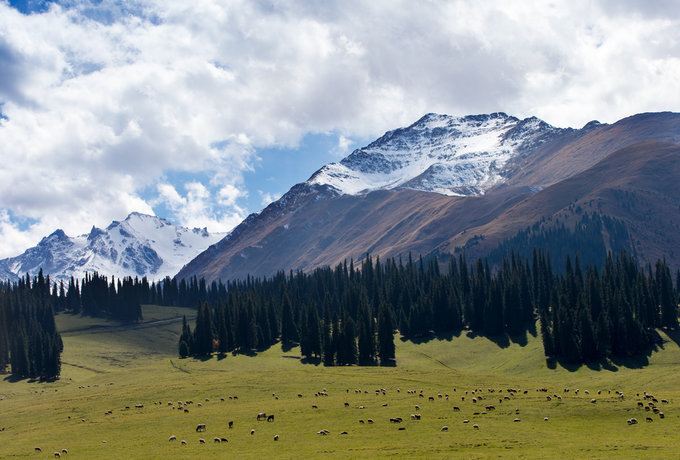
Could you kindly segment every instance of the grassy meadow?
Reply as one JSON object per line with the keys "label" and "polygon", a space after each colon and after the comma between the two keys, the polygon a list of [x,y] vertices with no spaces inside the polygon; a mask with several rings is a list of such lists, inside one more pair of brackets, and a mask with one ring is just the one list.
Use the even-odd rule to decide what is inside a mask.
{"label": "grassy meadow", "polygon": [[[53,451],[69,450],[61,458],[312,458],[325,456],[343,458],[371,458],[387,456],[434,458],[680,458],[680,346],[670,338],[642,367],[640,362],[622,363],[606,369],[546,367],[540,339],[529,336],[525,343],[495,343],[485,338],[463,336],[417,344],[397,341],[397,368],[327,367],[300,363],[298,348],[283,351],[279,345],[254,357],[236,355],[202,361],[176,358],[176,345],[183,314],[194,315],[192,310],[147,306],[142,325],[126,326],[102,320],[60,314],[57,319],[65,343],[61,380],[52,383],[0,380],[0,458],[53,458]],[[656,396],[665,419],[636,407],[644,390]],[[275,414],[275,422],[255,421],[258,412]],[[205,434],[194,431],[199,422],[208,425]],[[193,401],[185,411],[177,408],[179,402]],[[625,421],[634,416],[640,423],[630,426]],[[409,419],[415,413],[422,414],[420,422]],[[390,423],[393,417],[403,417],[403,423]],[[228,442],[213,443],[214,438],[228,438]],[[625,392],[623,400],[617,399],[616,390]],[[507,392],[508,387],[520,390],[513,396]],[[234,429],[227,429],[227,421],[234,420]],[[325,389],[329,396],[314,396]],[[329,435],[316,434],[324,428]]]}

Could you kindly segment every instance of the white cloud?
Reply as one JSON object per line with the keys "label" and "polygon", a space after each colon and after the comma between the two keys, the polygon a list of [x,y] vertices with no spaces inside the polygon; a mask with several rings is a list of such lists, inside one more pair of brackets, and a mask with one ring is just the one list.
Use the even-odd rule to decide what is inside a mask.
{"label": "white cloud", "polygon": [[[231,186],[221,189],[218,193],[218,198],[214,197],[205,185],[199,182],[189,182],[184,184],[185,195],[180,194],[173,185],[161,182],[158,186],[158,197],[155,201],[156,204],[162,204],[171,210],[179,223],[184,226],[195,228],[201,228],[206,227],[215,231],[224,231],[232,228],[242,221],[246,216],[245,211],[236,205],[228,205],[227,210],[216,209],[214,203],[224,199],[225,188],[231,190]],[[232,197],[239,196],[242,192],[234,188],[227,193],[232,193]]]}
{"label": "white cloud", "polygon": [[[225,231],[247,212],[237,204],[247,195],[241,174],[250,168],[258,147],[295,146],[306,133],[339,132],[338,150],[348,149],[351,139],[366,138],[413,121],[426,112],[477,113],[501,110],[521,116],[537,115],[554,124],[579,126],[592,119],[611,121],[636,112],[680,108],[680,12],[675,2],[609,1],[454,1],[450,2],[342,1],[318,3],[199,0],[106,1],[96,2],[69,0],[67,8],[54,5],[43,14],[23,15],[0,1],[0,101],[6,120],[0,120],[0,208],[37,223],[22,228],[7,213],[0,221],[0,238],[5,248],[20,249],[58,226],[75,235],[133,211],[152,212],[153,203],[164,201],[179,221]],[[208,177],[205,184],[186,183],[181,193],[166,179],[171,171]]]}
{"label": "white cloud", "polygon": [[279,199],[282,195],[279,193],[275,193],[265,192],[261,190],[257,190],[261,198],[261,205],[264,207]]}

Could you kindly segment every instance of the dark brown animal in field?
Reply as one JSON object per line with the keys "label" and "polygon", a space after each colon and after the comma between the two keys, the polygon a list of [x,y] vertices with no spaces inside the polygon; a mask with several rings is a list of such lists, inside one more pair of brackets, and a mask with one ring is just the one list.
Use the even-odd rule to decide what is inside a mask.
{"label": "dark brown animal in field", "polygon": [[274,441],[278,441],[279,439],[279,435],[277,434],[275,435],[274,435],[273,439]]}
{"label": "dark brown animal in field", "polygon": [[259,414],[258,412],[256,419],[257,421],[261,421],[266,420],[267,416],[266,413],[262,412],[260,412]]}
{"label": "dark brown animal in field", "polygon": [[205,432],[206,430],[206,424],[205,424],[202,423],[197,425],[195,431],[198,432]]}
{"label": "dark brown animal in field", "polygon": [[267,422],[274,422],[274,416],[275,415],[271,414],[267,416]]}
{"label": "dark brown animal in field", "polygon": [[458,406],[454,406],[453,409],[454,412],[460,412],[460,408]]}
{"label": "dark brown animal in field", "polygon": [[235,421],[231,420],[229,421],[228,422],[228,428],[231,429],[233,428],[234,422]]}

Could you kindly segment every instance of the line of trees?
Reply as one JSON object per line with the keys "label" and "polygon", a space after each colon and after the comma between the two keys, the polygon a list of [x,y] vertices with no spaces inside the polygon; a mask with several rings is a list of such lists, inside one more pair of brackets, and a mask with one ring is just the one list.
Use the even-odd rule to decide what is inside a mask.
{"label": "line of trees", "polygon": [[82,281],[71,277],[68,283],[61,282],[52,284],[51,293],[51,302],[55,312],[67,312],[89,316],[106,317],[127,322],[135,322],[142,319],[141,305],[150,303],[154,290],[145,277],[141,279],[129,277],[119,278],[112,277],[110,279],[95,272],[86,274]]}
{"label": "line of trees", "polygon": [[365,259],[358,271],[352,261],[333,268],[321,268],[309,273],[280,273],[270,278],[258,279],[252,278],[223,285],[192,280],[186,285],[198,292],[201,302],[194,332],[187,323],[179,343],[180,356],[206,356],[214,351],[247,353],[268,347],[280,340],[285,345],[300,344],[303,357],[320,360],[327,365],[394,363],[393,333],[397,328],[405,339],[418,340],[437,335],[456,334],[463,330],[491,337],[519,335],[533,329],[539,319],[546,356],[577,363],[644,353],[659,342],[656,328],[676,329],[678,325],[678,291],[673,284],[671,272],[664,260],[642,269],[630,255],[607,256],[602,268],[592,265],[582,269],[579,259],[567,257],[564,266],[557,271],[546,254],[536,250],[529,259],[512,254],[493,266],[481,259],[470,265],[463,256],[451,260],[445,270],[436,259],[413,261]]}
{"label": "line of trees", "polygon": [[49,278],[45,278],[41,272],[34,278],[27,277],[16,283],[0,283],[0,371],[5,371],[9,365],[12,375],[23,378],[38,378],[42,380],[53,380],[59,377],[61,369],[61,354],[63,350],[63,342],[56,328],[51,302]]}

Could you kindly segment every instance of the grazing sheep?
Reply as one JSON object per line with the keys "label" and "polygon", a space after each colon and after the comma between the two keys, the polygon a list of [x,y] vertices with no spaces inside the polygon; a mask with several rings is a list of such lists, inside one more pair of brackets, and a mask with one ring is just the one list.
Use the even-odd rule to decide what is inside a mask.
{"label": "grazing sheep", "polygon": [[469,423],[469,420],[468,419],[464,419],[463,422],[465,424]]}
{"label": "grazing sheep", "polygon": [[384,403],[383,405],[382,403],[382,407],[387,407],[388,405],[388,403]]}
{"label": "grazing sheep", "polygon": [[646,417],[646,422],[653,422],[653,419],[650,417]]}
{"label": "grazing sheep", "polygon": [[319,435],[325,436],[331,433],[329,432],[331,431],[325,430],[327,429],[323,429],[317,432],[318,436]]}
{"label": "grazing sheep", "polygon": [[428,401],[433,401],[436,399],[432,396],[429,396],[428,399]]}
{"label": "grazing sheep", "polygon": [[414,406],[416,410],[420,410],[420,406],[418,405],[416,405]]}
{"label": "grazing sheep", "polygon": [[297,398],[301,398],[304,396],[301,394],[296,395],[299,397]]}
{"label": "grazing sheep", "polygon": [[662,398],[661,403],[665,404],[669,404],[669,400],[667,399],[663,399]]}
{"label": "grazing sheep", "polygon": [[206,431],[206,424],[205,424],[201,423],[203,424],[198,424],[195,431],[198,432],[202,432]]}
{"label": "grazing sheep", "polygon": [[261,412],[257,414],[256,420],[259,421],[266,420],[267,416],[266,413],[262,412]]}
{"label": "grazing sheep", "polygon": [[42,451],[43,450],[39,447],[35,447],[34,450],[37,453],[41,453]]}
{"label": "grazing sheep", "polygon": [[213,437],[213,442],[216,443],[221,443],[221,439],[219,437],[215,437],[214,439]]}
{"label": "grazing sheep", "polygon": [[318,409],[318,406],[316,405],[312,405],[312,409]]}
{"label": "grazing sheep", "polygon": [[135,407],[136,408],[140,409],[144,407],[144,405],[142,404],[136,404]]}
{"label": "grazing sheep", "polygon": [[275,418],[273,414],[271,414],[267,416],[267,422],[274,422],[274,418]]}
{"label": "grazing sheep", "polygon": [[228,422],[228,428],[231,429],[233,428],[234,422],[235,421],[231,420],[229,421]]}
{"label": "grazing sheep", "polygon": [[665,416],[663,412],[659,412],[658,414],[659,418],[664,419],[665,417]]}
{"label": "grazing sheep", "polygon": [[594,404],[598,401],[597,400],[593,398],[593,399],[590,400],[590,403]]}
{"label": "grazing sheep", "polygon": [[550,419],[548,417],[543,417],[545,418],[542,420],[547,421]]}
{"label": "grazing sheep", "polygon": [[360,419],[359,422],[360,424],[364,424],[365,423],[363,419]]}
{"label": "grazing sheep", "polygon": [[227,442],[228,442],[228,439],[226,437],[222,437],[221,436],[220,441],[224,443]]}
{"label": "grazing sheep", "polygon": [[458,406],[454,406],[453,409],[454,412],[460,412],[460,408]]}
{"label": "grazing sheep", "polygon": [[347,431],[343,431],[339,434],[342,435],[348,435],[348,432]]}
{"label": "grazing sheep", "polygon": [[479,429],[479,425],[477,424],[473,424],[473,428],[478,430]]}
{"label": "grazing sheep", "polygon": [[205,444],[206,442],[204,438],[199,438],[199,443],[201,444]]}
{"label": "grazing sheep", "polygon": [[406,430],[406,427],[402,427],[404,426],[398,428],[399,431],[403,431]]}
{"label": "grazing sheep", "polygon": [[367,419],[367,423],[369,424],[373,424],[374,423],[373,419]]}
{"label": "grazing sheep", "polygon": [[402,423],[403,419],[401,417],[397,417],[395,418],[390,418],[390,422],[393,423]]}
{"label": "grazing sheep", "polygon": [[637,402],[637,407],[640,408],[644,407],[644,404],[641,402]]}
{"label": "grazing sheep", "polygon": [[177,439],[175,435],[171,435],[168,439],[168,441],[176,441],[176,439]]}
{"label": "grazing sheep", "polygon": [[253,435],[255,434],[255,429],[251,429],[250,434]]}
{"label": "grazing sheep", "polygon": [[187,445],[187,441],[186,440],[182,440],[180,441],[181,445]]}
{"label": "grazing sheep", "polygon": [[512,421],[515,422],[519,422],[522,421],[518,418],[516,418]]}
{"label": "grazing sheep", "polygon": [[448,430],[448,426],[444,425],[446,426],[442,426],[440,430],[440,431],[445,432],[449,431]]}
{"label": "grazing sheep", "polygon": [[55,458],[59,458],[61,457],[61,453],[60,452],[56,452],[56,450],[53,454]]}
{"label": "grazing sheep", "polygon": [[275,435],[274,435],[273,439],[274,441],[278,441],[279,439],[279,435],[277,434]]}
{"label": "grazing sheep", "polygon": [[633,418],[631,418],[627,420],[628,425],[633,425],[638,423],[637,419]]}
{"label": "grazing sheep", "polygon": [[350,406],[351,405],[347,402],[345,402],[344,404],[344,408],[345,406],[346,408]]}

